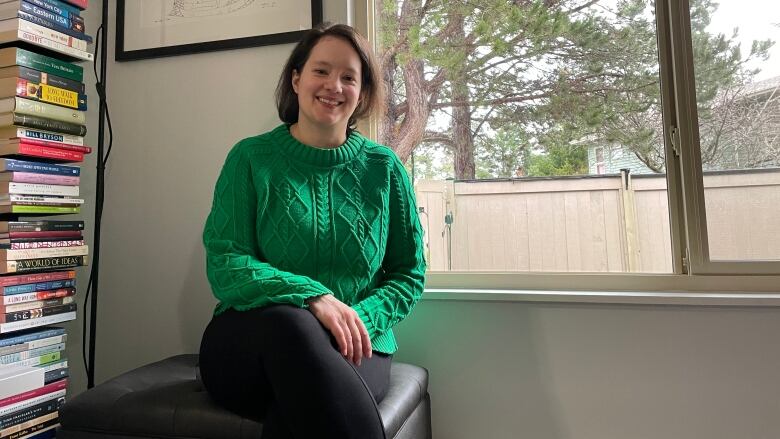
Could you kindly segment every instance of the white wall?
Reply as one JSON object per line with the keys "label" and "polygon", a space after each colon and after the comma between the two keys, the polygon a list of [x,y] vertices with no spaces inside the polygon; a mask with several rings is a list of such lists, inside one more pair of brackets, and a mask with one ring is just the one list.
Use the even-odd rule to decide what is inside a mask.
{"label": "white wall", "polygon": [[434,437],[450,439],[485,438],[576,439],[766,439],[778,437],[780,430],[780,380],[776,379],[780,364],[780,309],[741,308],[478,302],[424,300],[398,329],[400,350],[395,359],[423,364],[430,370]]}
{"label": "white wall", "polygon": [[[423,300],[411,318],[398,327],[401,349],[396,358],[424,365],[431,370],[435,436],[440,439],[507,438],[709,438],[771,438],[779,432],[780,386],[774,372],[780,369],[780,315],[776,309],[637,306],[475,302]],[[227,152],[237,140],[269,129],[278,123],[271,100],[278,73],[292,46],[283,45],[120,63],[108,62],[109,102],[114,130],[114,147],[108,167],[101,263],[97,363],[97,383],[137,366],[175,354],[197,351],[200,337],[215,304],[206,282],[200,232],[210,205],[214,182]],[[69,348],[74,380],[70,390],[75,394],[86,388],[80,361],[80,320],[71,326]],[[351,1],[325,0],[325,18],[344,22]],[[87,14],[89,29],[96,29],[101,7],[96,1]],[[90,136],[97,135],[97,105],[90,106]],[[114,16],[112,12],[110,57],[113,61]],[[85,176],[84,191],[95,189]],[[89,96],[96,105],[97,96],[92,89]]]}

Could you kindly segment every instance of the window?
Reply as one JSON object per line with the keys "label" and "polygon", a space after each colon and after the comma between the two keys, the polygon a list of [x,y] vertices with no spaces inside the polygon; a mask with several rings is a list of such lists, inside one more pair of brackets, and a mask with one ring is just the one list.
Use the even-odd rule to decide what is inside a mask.
{"label": "window", "polygon": [[601,175],[606,173],[606,167],[604,161],[604,147],[597,147],[595,150],[595,168],[596,166],[595,173]]}
{"label": "window", "polygon": [[[691,5],[692,29],[706,25],[712,38],[717,38],[718,50],[707,52],[704,37],[694,38],[694,69],[696,73],[699,142],[701,153],[709,257],[715,261],[780,261],[780,60],[780,51],[771,44],[779,33],[775,17],[780,16],[780,6],[759,1],[723,0],[715,11]],[[741,52],[728,51],[727,47],[738,48]],[[742,74],[736,76],[731,74],[735,69]],[[761,14],[753,13],[766,7]]]}
{"label": "window", "polygon": [[[780,259],[779,225],[780,205],[775,199],[780,176],[773,171],[778,155],[778,94],[757,88],[756,63],[775,64],[780,57],[765,40],[779,37],[777,27],[766,26],[746,36],[721,37],[725,25],[752,27],[760,17],[734,24],[736,0],[723,0],[720,8],[711,0],[653,2],[649,0],[565,0],[550,2],[484,0],[445,1],[378,0],[374,2],[374,38],[388,89],[387,114],[377,122],[377,140],[392,147],[414,175],[432,272],[497,271],[501,272],[674,273],[780,273],[780,264],[713,266],[718,259],[759,260]],[[715,156],[708,148],[719,122],[753,133],[757,132],[738,123],[737,116],[760,125],[765,136],[746,143],[723,139]],[[726,194],[743,204],[734,209],[727,208]],[[735,226],[752,241],[728,233]],[[734,111],[724,112],[724,102],[735,102]],[[765,119],[749,117],[763,110]]]}

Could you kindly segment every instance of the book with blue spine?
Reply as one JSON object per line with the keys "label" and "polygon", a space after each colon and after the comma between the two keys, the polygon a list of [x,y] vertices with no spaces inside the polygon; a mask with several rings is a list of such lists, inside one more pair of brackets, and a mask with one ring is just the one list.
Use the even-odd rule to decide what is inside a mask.
{"label": "book with blue spine", "polygon": [[80,168],[75,166],[69,166],[49,163],[37,162],[4,158],[6,159],[0,159],[0,171],[32,172],[34,173],[58,175],[71,176],[80,176]]}
{"label": "book with blue spine", "polygon": [[61,335],[65,333],[64,328],[52,327],[47,327],[45,328],[37,328],[19,332],[11,336],[0,337],[0,347],[1,347],[24,343],[50,337]]}
{"label": "book with blue spine", "polygon": [[80,11],[76,8],[58,0],[24,0],[30,3],[45,9],[62,17],[68,19],[77,23],[81,23],[82,27],[82,31],[84,31],[84,19],[80,15]]}
{"label": "book with blue spine", "polygon": [[71,279],[69,280],[60,280],[37,283],[2,287],[0,291],[0,295],[13,295],[29,293],[39,291],[45,291],[54,290],[62,288],[71,288],[76,286],[76,279]]}
{"label": "book with blue spine", "polygon": [[[20,9],[17,13],[17,17],[21,19],[53,30],[69,36],[76,39],[84,41],[90,45],[93,41],[92,37],[76,30],[71,27],[73,24],[69,20],[67,27],[38,14],[28,12],[23,3],[23,9]],[[40,8],[34,10],[41,12]]]}

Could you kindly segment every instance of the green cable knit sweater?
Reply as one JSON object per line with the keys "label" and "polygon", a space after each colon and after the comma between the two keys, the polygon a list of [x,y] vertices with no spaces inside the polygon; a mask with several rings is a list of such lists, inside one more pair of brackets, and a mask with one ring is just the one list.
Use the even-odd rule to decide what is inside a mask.
{"label": "green cable knit sweater", "polygon": [[353,131],[344,144],[334,149],[313,148],[299,142],[290,134],[288,125],[281,125],[270,132],[240,141],[229,153],[216,185],[212,209],[207,219],[203,236],[207,259],[207,276],[218,302],[217,315],[229,308],[244,310],[276,304],[288,304],[304,308],[306,298],[330,294],[354,308],[370,334],[374,351],[392,354],[398,347],[391,328],[409,314],[423,291],[425,266],[422,233],[412,188],[403,165],[390,149],[372,142]]}

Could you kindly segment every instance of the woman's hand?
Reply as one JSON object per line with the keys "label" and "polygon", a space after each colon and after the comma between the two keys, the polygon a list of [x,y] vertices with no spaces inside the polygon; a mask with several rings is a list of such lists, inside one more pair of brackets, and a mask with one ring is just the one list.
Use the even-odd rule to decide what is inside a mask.
{"label": "woman's hand", "polygon": [[370,358],[372,353],[371,342],[364,324],[353,309],[337,299],[331,293],[310,299],[308,305],[311,312],[333,335],[343,356],[359,367],[362,357]]}

